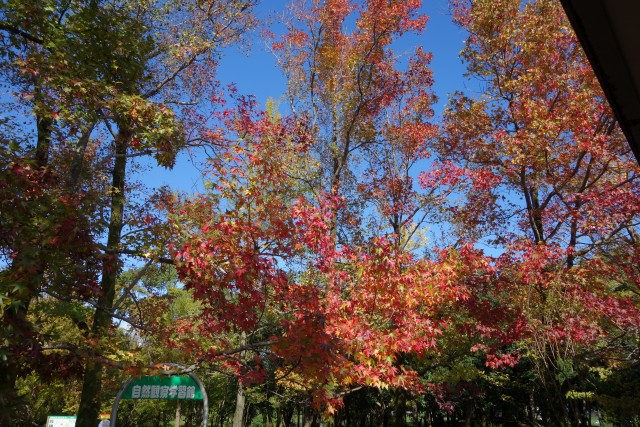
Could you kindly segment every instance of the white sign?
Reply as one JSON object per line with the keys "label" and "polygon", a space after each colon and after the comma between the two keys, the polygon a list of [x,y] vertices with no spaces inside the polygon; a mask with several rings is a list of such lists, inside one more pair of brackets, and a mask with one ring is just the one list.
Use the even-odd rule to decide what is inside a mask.
{"label": "white sign", "polygon": [[46,427],[75,427],[76,420],[76,416],[48,416],[46,424]]}

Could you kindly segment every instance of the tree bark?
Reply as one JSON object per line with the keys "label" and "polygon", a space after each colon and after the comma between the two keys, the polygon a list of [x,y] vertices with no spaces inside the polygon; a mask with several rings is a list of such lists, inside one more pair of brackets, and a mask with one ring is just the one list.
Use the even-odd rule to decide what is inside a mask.
{"label": "tree bark", "polygon": [[233,423],[233,427],[243,427],[243,424],[246,402],[243,385],[241,381],[238,381],[238,388],[236,396],[236,402]]}
{"label": "tree bark", "polygon": [[181,411],[181,401],[179,400],[177,400],[177,404],[175,414],[175,427],[180,427]]}
{"label": "tree bark", "polygon": [[315,427],[319,424],[317,423],[318,417],[318,413],[315,411],[309,406],[305,406],[303,414],[303,426],[306,427]]}
{"label": "tree bark", "polygon": [[[114,303],[116,282],[121,267],[119,256],[116,249],[120,246],[122,229],[124,224],[126,164],[127,159],[126,154],[131,132],[125,125],[119,124],[119,131],[115,143],[115,157],[112,178],[110,219],[108,231],[107,247],[102,270],[101,291],[94,317],[91,333],[92,338],[99,340],[108,335],[111,324],[111,309]],[[89,358],[86,362],[80,403],[76,427],[96,427],[101,407],[101,397],[103,366],[103,362],[96,358]]]}
{"label": "tree bark", "polygon": [[[233,423],[233,427],[242,427],[244,423],[245,408],[246,404],[246,400],[244,392],[244,388],[242,383],[238,378],[237,385],[237,389],[236,402]],[[246,333],[242,331],[240,339],[240,346],[246,345]],[[244,357],[244,352],[241,352],[239,356]]]}

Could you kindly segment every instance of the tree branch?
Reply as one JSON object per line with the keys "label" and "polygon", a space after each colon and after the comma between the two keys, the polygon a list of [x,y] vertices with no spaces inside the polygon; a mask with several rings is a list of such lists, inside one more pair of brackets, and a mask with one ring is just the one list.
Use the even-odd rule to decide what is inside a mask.
{"label": "tree branch", "polygon": [[159,256],[157,257],[150,254],[145,253],[141,250],[129,249],[108,249],[104,248],[106,253],[112,253],[119,254],[136,256],[142,258],[152,260],[160,263],[173,265],[176,262],[171,258],[163,257]]}
{"label": "tree branch", "polygon": [[0,23],[0,31],[5,31],[11,34],[20,36],[25,39],[34,43],[42,45],[44,42],[44,40],[25,31],[19,28],[9,24],[5,23]]}

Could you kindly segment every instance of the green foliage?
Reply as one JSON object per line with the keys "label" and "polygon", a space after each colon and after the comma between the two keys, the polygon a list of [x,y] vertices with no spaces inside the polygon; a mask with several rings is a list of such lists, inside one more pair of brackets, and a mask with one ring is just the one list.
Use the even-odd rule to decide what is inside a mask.
{"label": "green foliage", "polygon": [[626,426],[636,426],[640,425],[640,414],[637,413],[640,406],[640,368],[636,365],[613,371],[608,372],[604,377],[602,375],[595,399],[603,409],[606,419],[615,425]]}
{"label": "green foliage", "polygon": [[58,377],[45,380],[34,372],[18,379],[16,386],[18,390],[18,395],[23,399],[29,403],[25,406],[26,410],[20,414],[15,421],[16,425],[45,425],[48,415],[74,415],[77,411],[81,382],[76,378],[62,378]]}

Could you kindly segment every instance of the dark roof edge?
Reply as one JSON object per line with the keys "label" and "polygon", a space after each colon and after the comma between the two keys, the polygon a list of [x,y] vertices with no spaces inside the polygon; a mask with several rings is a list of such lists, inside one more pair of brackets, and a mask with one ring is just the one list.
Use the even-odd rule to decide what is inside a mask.
{"label": "dark roof edge", "polygon": [[572,26],[591,64],[622,130],[626,137],[638,163],[640,163],[640,120],[629,113],[633,111],[640,111],[640,100],[630,71],[617,36],[601,0],[560,0]]}

